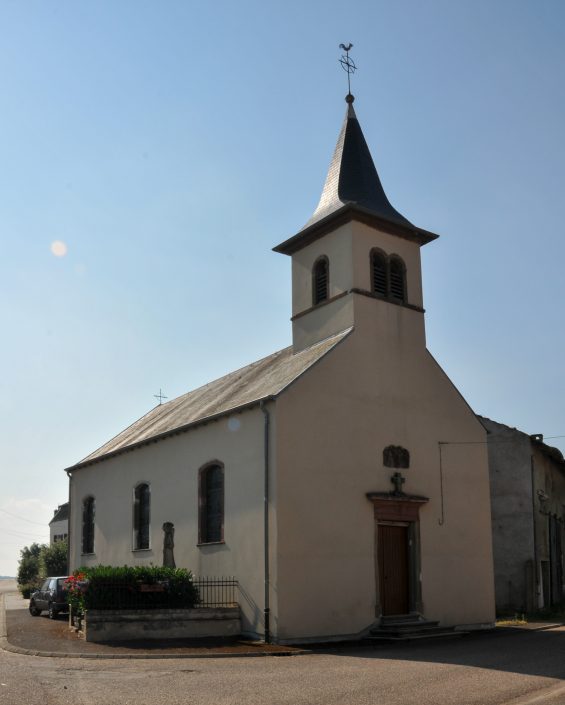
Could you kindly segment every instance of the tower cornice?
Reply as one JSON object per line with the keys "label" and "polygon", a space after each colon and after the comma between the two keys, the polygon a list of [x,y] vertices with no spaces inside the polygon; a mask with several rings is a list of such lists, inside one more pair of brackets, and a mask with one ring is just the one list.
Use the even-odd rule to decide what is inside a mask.
{"label": "tower cornice", "polygon": [[376,228],[381,231],[407,239],[420,245],[424,245],[438,238],[437,234],[416,227],[407,222],[407,225],[391,221],[378,215],[371,210],[349,202],[325,217],[308,225],[295,235],[272,249],[276,252],[291,255],[340,226],[354,220]]}

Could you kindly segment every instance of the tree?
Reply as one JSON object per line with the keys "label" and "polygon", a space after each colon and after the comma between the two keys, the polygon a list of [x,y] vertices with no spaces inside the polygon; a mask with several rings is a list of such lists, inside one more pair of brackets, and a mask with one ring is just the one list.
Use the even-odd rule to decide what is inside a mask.
{"label": "tree", "polygon": [[50,576],[60,576],[67,575],[67,552],[68,544],[66,539],[55,543],[49,546],[46,545],[41,548],[39,563],[40,571],[45,577]]}
{"label": "tree", "polygon": [[20,552],[20,559],[18,567],[17,579],[18,585],[24,597],[29,596],[29,591],[36,587],[39,587],[40,581],[40,556],[45,546],[34,543],[28,547],[24,547]]}
{"label": "tree", "polygon": [[37,543],[32,543],[29,547],[25,547],[21,549],[20,554],[22,559],[27,558],[38,558],[44,545],[44,544],[41,545]]}
{"label": "tree", "polygon": [[28,547],[24,547],[20,552],[21,557],[18,565],[17,582],[22,595],[27,598],[32,590],[40,587],[41,583],[46,577],[67,575],[67,540],[50,545],[33,543]]}

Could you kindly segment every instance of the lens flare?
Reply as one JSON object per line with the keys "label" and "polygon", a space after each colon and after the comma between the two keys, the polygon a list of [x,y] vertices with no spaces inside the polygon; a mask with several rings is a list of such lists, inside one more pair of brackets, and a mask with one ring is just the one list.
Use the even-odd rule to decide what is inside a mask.
{"label": "lens flare", "polygon": [[57,240],[52,242],[50,247],[52,254],[58,257],[64,257],[67,253],[67,245],[63,241]]}

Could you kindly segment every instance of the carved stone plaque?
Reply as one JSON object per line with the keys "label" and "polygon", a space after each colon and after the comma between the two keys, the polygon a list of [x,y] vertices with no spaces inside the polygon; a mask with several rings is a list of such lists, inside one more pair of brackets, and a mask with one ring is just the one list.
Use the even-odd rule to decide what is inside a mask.
{"label": "carved stone plaque", "polygon": [[400,446],[389,445],[383,451],[383,463],[386,467],[397,468],[401,468],[405,469],[410,467],[410,455],[408,450]]}

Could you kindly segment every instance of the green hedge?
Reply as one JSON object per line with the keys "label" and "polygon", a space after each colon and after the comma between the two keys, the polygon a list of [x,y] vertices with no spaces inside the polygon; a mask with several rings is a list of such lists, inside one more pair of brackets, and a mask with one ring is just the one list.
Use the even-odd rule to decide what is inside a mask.
{"label": "green hedge", "polygon": [[18,588],[23,598],[28,599],[30,598],[31,593],[37,590],[41,587],[41,583],[28,583],[24,584],[18,584]]}
{"label": "green hedge", "polygon": [[96,566],[82,569],[74,573],[85,579],[82,602],[85,609],[138,609],[191,608],[198,604],[199,598],[198,590],[193,581],[192,573],[188,570],[149,566],[124,567]]}

